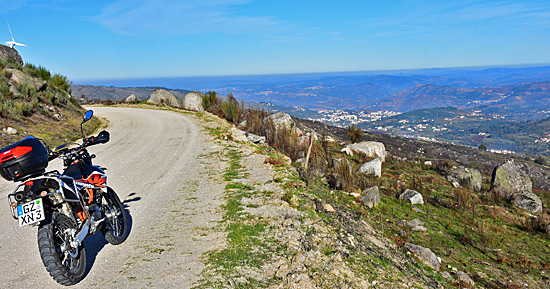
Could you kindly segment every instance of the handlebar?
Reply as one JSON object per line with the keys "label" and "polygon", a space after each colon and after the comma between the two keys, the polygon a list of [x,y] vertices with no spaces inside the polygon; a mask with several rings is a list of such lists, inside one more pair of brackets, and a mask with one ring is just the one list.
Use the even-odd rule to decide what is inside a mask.
{"label": "handlebar", "polygon": [[48,157],[48,161],[50,161],[68,152],[77,152],[82,150],[86,148],[87,147],[97,144],[101,144],[106,143],[110,140],[110,133],[104,130],[100,132],[97,136],[87,137],[89,138],[84,138],[83,141],[82,145],[78,146],[77,148],[69,149],[68,149],[66,144],[64,148],[54,151],[50,151]]}

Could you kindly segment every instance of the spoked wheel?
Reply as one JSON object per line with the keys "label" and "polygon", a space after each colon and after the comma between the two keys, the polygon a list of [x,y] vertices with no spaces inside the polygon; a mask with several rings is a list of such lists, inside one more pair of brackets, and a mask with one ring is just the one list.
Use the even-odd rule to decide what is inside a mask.
{"label": "spoked wheel", "polygon": [[51,221],[40,225],[38,232],[38,242],[40,254],[45,267],[54,280],[63,285],[69,286],[77,283],[84,277],[86,266],[86,254],[83,246],[73,247],[71,244],[76,233],[76,224],[68,217],[60,213],[54,212],[51,217]]}
{"label": "spoked wheel", "polygon": [[107,193],[104,197],[102,208],[103,213],[105,217],[105,220],[101,231],[102,231],[107,242],[111,244],[116,245],[120,244],[125,241],[128,236],[129,232],[127,216],[123,205],[120,200],[115,191],[108,187]]}

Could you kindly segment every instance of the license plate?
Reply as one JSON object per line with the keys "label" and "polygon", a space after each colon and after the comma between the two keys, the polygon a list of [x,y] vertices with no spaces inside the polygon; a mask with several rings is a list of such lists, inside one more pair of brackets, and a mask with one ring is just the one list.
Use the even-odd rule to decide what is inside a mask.
{"label": "license plate", "polygon": [[44,209],[42,199],[37,199],[32,201],[18,206],[17,209],[17,213],[19,222],[19,226],[30,225],[41,221],[45,219]]}

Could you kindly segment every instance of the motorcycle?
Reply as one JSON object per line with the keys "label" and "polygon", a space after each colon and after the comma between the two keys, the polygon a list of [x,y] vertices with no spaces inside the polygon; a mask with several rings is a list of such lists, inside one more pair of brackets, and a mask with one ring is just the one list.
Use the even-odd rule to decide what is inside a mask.
{"label": "motorcycle", "polygon": [[[100,132],[97,136],[85,137],[82,125],[93,117],[93,111],[89,110],[85,114],[80,126],[82,135],[82,144],[67,143],[51,150],[42,140],[29,136],[0,150],[0,174],[7,181],[21,182],[12,193],[7,196],[13,218],[19,221],[19,226],[38,226],[38,245],[41,258],[45,267],[53,279],[64,286],[73,285],[81,281],[84,276],[86,268],[86,256],[83,239],[100,231],[108,243],[118,245],[125,241],[129,233],[128,221],[125,209],[115,191],[107,185],[106,169],[92,164],[93,154],[89,154],[87,148],[94,145],[107,143],[111,135],[106,131]],[[62,159],[64,169],[62,174],[56,170],[46,171],[49,162],[57,158]]]}

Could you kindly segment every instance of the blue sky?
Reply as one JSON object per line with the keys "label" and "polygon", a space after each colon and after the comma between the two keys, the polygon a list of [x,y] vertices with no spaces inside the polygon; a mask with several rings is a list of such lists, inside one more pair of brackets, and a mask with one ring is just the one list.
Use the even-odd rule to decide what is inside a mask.
{"label": "blue sky", "polygon": [[371,1],[281,0],[273,1],[249,0],[151,1],[129,0],[107,1],[46,1],[0,0],[0,38],[2,42],[11,40],[6,22],[10,24],[15,40],[29,46],[17,48],[25,62],[42,65],[57,73],[65,74],[76,83],[88,80],[191,76],[268,74],[287,73],[380,70],[416,68],[550,64],[550,1]]}

